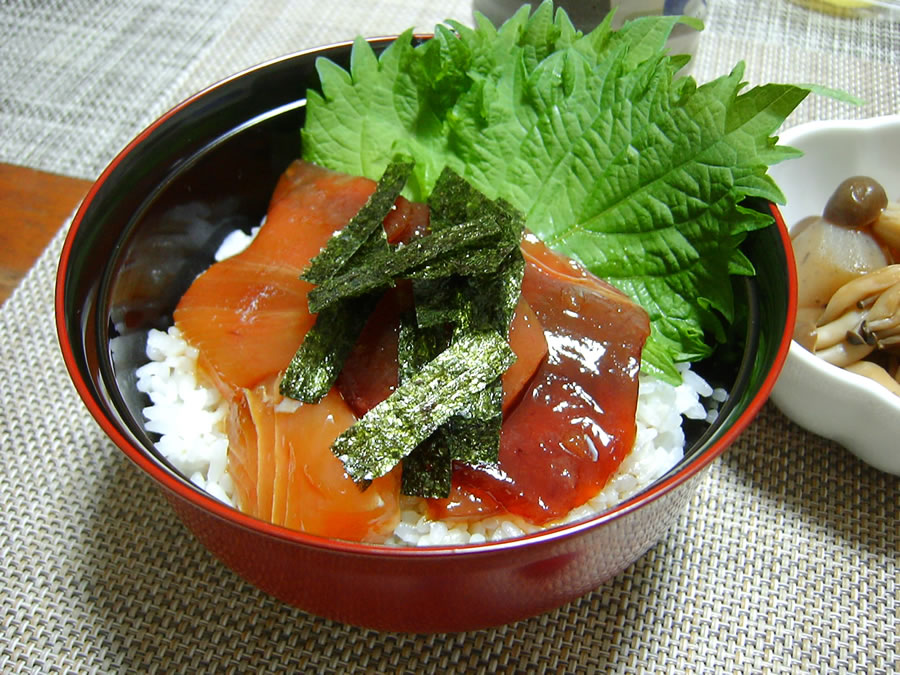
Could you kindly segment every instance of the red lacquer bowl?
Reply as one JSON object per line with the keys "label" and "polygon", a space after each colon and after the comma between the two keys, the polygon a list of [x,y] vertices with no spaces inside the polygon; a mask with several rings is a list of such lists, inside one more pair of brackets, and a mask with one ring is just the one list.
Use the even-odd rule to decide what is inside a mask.
{"label": "red lacquer bowl", "polygon": [[[550,610],[590,591],[631,564],[663,535],[689,500],[699,475],[745,428],[768,396],[785,357],[793,323],[796,279],[786,230],[775,207],[761,204],[776,216],[776,225],[751,235],[744,250],[759,271],[756,278],[737,282],[737,302],[746,306],[745,345],[698,365],[704,377],[731,390],[731,398],[713,428],[691,430],[685,459],[649,489],[608,512],[585,521],[509,541],[457,547],[392,549],[325,539],[269,525],[223,505],[197,489],[159,456],[141,422],[141,409],[147,402],[135,387],[134,369],[143,363],[146,330],[168,326],[176,302],[198,272],[210,264],[212,253],[227,232],[259,223],[278,176],[299,153],[306,88],[317,86],[315,59],[323,55],[346,66],[351,43],[281,58],[219,83],[176,107],[144,131],[115,159],[92,188],[73,221],[61,258],[56,289],[56,318],[64,358],[78,392],[105,432],[132,461],[156,481],[180,517],[210,551],[250,582],[287,603],[339,621],[385,630],[425,632],[465,630],[511,622]],[[372,46],[382,50],[391,39],[376,39]]]}

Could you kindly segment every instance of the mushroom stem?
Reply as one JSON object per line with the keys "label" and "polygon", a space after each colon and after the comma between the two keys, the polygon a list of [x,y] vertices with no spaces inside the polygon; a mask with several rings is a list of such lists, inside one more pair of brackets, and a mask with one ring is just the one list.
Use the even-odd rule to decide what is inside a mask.
{"label": "mushroom stem", "polygon": [[881,293],[874,304],[866,313],[865,319],[860,326],[859,333],[866,341],[874,344],[880,349],[885,349],[900,342],[900,281]]}
{"label": "mushroom stem", "polygon": [[872,306],[868,314],[869,321],[893,320],[895,324],[900,321],[900,280],[898,282],[881,292],[875,303]]}
{"label": "mushroom stem", "polygon": [[900,345],[900,334],[896,334],[882,339],[879,338],[876,345],[880,349],[888,349]]}
{"label": "mushroom stem", "polygon": [[853,341],[848,333],[851,333],[859,328],[867,313],[863,311],[854,309],[847,312],[830,322],[817,328],[816,332],[815,351],[826,349],[835,345],[847,339]]}
{"label": "mushroom stem", "polygon": [[820,324],[825,324],[840,316],[850,308],[872,296],[881,293],[895,284],[900,283],[900,264],[892,264],[849,281],[838,289],[828,302],[820,320]]}
{"label": "mushroom stem", "polygon": [[900,329],[900,314],[883,319],[869,320],[865,322],[867,330],[874,333],[879,337],[889,337],[899,332],[897,329]]}
{"label": "mushroom stem", "polygon": [[825,349],[816,351],[815,355],[832,364],[841,367],[846,367],[864,358],[874,350],[874,346],[865,343],[859,344],[851,344],[845,341]]}

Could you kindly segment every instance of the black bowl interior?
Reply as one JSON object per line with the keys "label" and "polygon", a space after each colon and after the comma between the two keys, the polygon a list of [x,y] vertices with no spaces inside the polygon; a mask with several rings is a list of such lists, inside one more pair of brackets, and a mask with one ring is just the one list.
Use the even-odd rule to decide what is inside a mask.
{"label": "black bowl interior", "polygon": [[[315,59],[323,55],[344,66],[349,63],[350,43],[283,58],[220,84],[163,118],[120,156],[104,176],[87,205],[74,236],[64,282],[64,317],[77,364],[95,399],[127,438],[180,480],[187,482],[154,450],[153,439],[143,428],[141,411],[149,402],[136,388],[134,370],[145,362],[146,331],[170,326],[175,305],[197,274],[213,262],[213,254],[225,236],[238,227],[247,231],[261,221],[277,179],[292,160],[300,156],[306,87],[316,84]],[[711,447],[749,406],[776,359],[788,314],[786,252],[774,227],[752,233],[745,243],[745,251],[758,270],[756,278],[735,280],[736,304],[746,308],[735,328],[733,339],[696,368],[711,384],[727,388],[732,394],[715,425],[691,424],[686,428],[689,447],[683,461],[672,474]],[[390,39],[372,40],[377,51],[385,48]]]}

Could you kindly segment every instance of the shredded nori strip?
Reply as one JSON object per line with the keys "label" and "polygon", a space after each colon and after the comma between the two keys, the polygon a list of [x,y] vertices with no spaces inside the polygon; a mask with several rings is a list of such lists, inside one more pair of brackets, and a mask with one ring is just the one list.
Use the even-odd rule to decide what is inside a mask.
{"label": "shredded nori strip", "polygon": [[451,336],[451,332],[446,326],[440,325],[425,327],[417,325],[415,316],[409,311],[401,316],[398,338],[398,384],[402,385],[416,374],[423,367],[449,346]]}
{"label": "shredded nori strip", "polygon": [[[456,275],[432,280],[420,280],[413,283],[417,324],[420,328],[448,323],[454,326],[454,340],[471,331],[494,330],[505,339],[520,295],[525,263],[517,244],[508,252],[499,266],[490,273],[464,277]],[[445,468],[443,462],[449,462],[452,475],[452,461],[456,460],[474,466],[494,466],[499,460],[500,436],[503,396],[502,381],[500,376],[472,399],[471,404],[454,416],[415,452],[416,460],[404,459],[404,475],[417,472],[404,481],[403,493],[421,496],[433,496],[439,492],[449,494],[450,483],[442,484],[433,482],[443,479],[442,472],[434,478],[417,474],[424,466]],[[452,228],[454,223],[480,212],[500,214],[509,227],[509,235],[518,243],[522,230],[521,221],[507,215],[508,205],[492,202],[476,191],[457,175],[445,169],[429,202],[432,208],[432,226],[439,230]],[[446,456],[445,444],[450,450]]]}
{"label": "shredded nori strip", "polygon": [[449,498],[452,484],[453,465],[450,448],[443,427],[435,432],[402,460],[401,491],[403,495],[427,498]]}
{"label": "shredded nori strip", "polygon": [[[383,221],[390,211],[412,172],[414,163],[397,155],[385,170],[374,191],[360,210],[341,231],[330,239],[324,249],[310,261],[309,266],[301,273],[301,278],[313,284],[320,284],[338,274],[347,267],[351,260],[380,230],[383,236]],[[386,239],[383,248],[387,248]]]}
{"label": "shredded nori strip", "polygon": [[308,294],[309,312],[316,313],[344,298],[359,296],[374,290],[384,289],[393,285],[395,279],[404,278],[426,279],[457,274],[483,274],[494,270],[519,242],[505,237],[504,226],[493,220],[480,218],[466,223],[415,239],[388,252],[371,254],[364,264],[345,271],[315,287]]}
{"label": "shredded nori strip", "polygon": [[397,160],[387,168],[371,198],[345,228],[332,238],[301,276],[317,286],[308,295],[309,311],[319,315],[280,382],[283,395],[310,403],[320,400],[332,386],[382,292],[401,279],[413,279],[415,313],[402,321],[398,349],[399,385],[393,393],[342,434],[331,447],[347,472],[362,488],[403,461],[402,493],[430,497],[449,496],[454,459],[476,466],[496,464],[499,448],[503,393],[500,375],[516,359],[507,342],[509,326],[520,292],[524,262],[519,249],[524,216],[501,200],[490,200],[449,169],[443,172],[430,199],[432,233],[392,248],[381,225],[411,173],[412,162]]}
{"label": "shredded nori strip", "polygon": [[471,219],[477,215],[489,214],[495,217],[509,218],[511,213],[520,215],[518,211],[503,199],[492,200],[476,189],[461,176],[448,167],[445,167],[436,182],[428,201],[431,212],[430,226],[433,232]]}
{"label": "shredded nori strip", "polygon": [[508,253],[498,268],[489,274],[466,277],[452,276],[437,280],[415,281],[413,286],[417,324],[424,327],[450,322],[458,331],[495,329],[502,334],[507,334],[520,296],[525,264],[521,251],[518,247]]}
{"label": "shredded nori strip", "polygon": [[471,398],[488,385],[516,359],[505,338],[493,331],[463,335],[400,386],[386,399],[367,412],[361,419],[338,437],[332,447],[333,453],[340,458],[349,476],[358,482],[364,483],[387,473],[456,413],[469,405]]}
{"label": "shredded nori strip", "polygon": [[[309,403],[317,402],[325,396],[335,381],[378,299],[377,292],[345,299],[318,312],[315,323],[305,337],[286,370],[280,384],[281,395]],[[320,283],[338,274],[346,268],[364,265],[370,257],[391,252],[382,224],[412,172],[413,162],[403,160],[398,155],[386,169],[369,199],[345,227],[328,241],[324,249],[313,259],[300,277],[312,283]]]}
{"label": "shredded nori strip", "polygon": [[[452,476],[452,460],[445,427],[441,427],[416,447],[403,461],[401,484],[401,494],[429,498],[449,498]],[[418,326],[412,313],[402,316],[398,338],[398,381],[401,385],[448,346],[451,332],[443,325],[424,327]]]}
{"label": "shredded nori strip", "polygon": [[525,268],[525,261],[520,248],[516,247],[508,255],[494,273],[481,277],[471,279],[469,284],[471,291],[469,298],[472,305],[471,313],[473,326],[477,328],[491,327],[507,335],[521,294],[521,289]]}
{"label": "shredded nori strip", "polygon": [[336,380],[346,359],[359,337],[380,296],[376,292],[361,297],[347,299],[320,312],[288,366],[279,385],[280,393],[284,396],[307,403],[316,403],[326,395]]}
{"label": "shredded nori strip", "polygon": [[[417,319],[427,322],[442,318],[455,324],[454,340],[470,331],[494,330],[506,338],[521,291],[521,285],[525,264],[519,247],[509,254],[501,267],[492,274],[464,279],[441,285],[430,282],[418,282],[414,285]],[[474,466],[496,465],[499,458],[499,432],[502,421],[503,390],[501,377],[498,378],[471,400],[471,405],[454,416],[441,431],[450,447],[450,458]]]}
{"label": "shredded nori strip", "polygon": [[[472,466],[494,466],[499,460],[500,438],[503,397],[502,378],[499,376],[474,399],[471,406],[449,421],[447,433],[452,459],[464,462]],[[481,330],[491,328],[506,338],[520,295],[525,263],[518,246],[508,255],[507,259],[496,272],[486,278],[470,279],[467,300],[469,304],[468,315],[471,329]]]}
{"label": "shredded nori strip", "polygon": [[459,461],[474,467],[496,466],[499,458],[500,440],[500,433],[502,422],[502,386],[499,380],[490,384],[489,388],[498,390],[500,394],[500,403],[497,414],[487,419],[470,419],[457,415],[451,418],[440,431],[447,440],[451,460]]}
{"label": "shredded nori strip", "polygon": [[416,323],[421,328],[447,324],[458,325],[462,320],[462,314],[464,303],[464,295],[467,291],[468,281],[466,277],[454,275],[437,279],[417,280],[412,283],[413,291]]}

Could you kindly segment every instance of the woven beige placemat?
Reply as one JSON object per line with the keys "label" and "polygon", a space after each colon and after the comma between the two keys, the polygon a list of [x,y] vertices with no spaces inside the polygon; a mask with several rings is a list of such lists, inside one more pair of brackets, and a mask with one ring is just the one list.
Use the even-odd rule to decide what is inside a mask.
{"label": "woven beige placemat", "polygon": [[[246,584],[208,554],[181,525],[158,492],[103,435],[74,393],[59,355],[52,315],[54,274],[63,236],[61,231],[0,312],[0,614],[0,672],[187,672],[191,671],[424,672],[469,671],[637,672],[898,671],[897,636],[900,479],[870,469],[843,449],[797,428],[769,404],[727,453],[711,467],[687,509],[667,536],[628,570],[598,590],[556,611],[505,627],[470,633],[426,636],[383,634],[330,622],[283,605]],[[860,116],[897,111],[900,27],[893,23],[886,42],[859,46],[853,58],[832,60],[834,22],[792,4],[714,0],[694,73],[702,80],[745,57],[749,80],[813,80],[812,63],[831,85],[843,86],[870,67],[893,78],[894,88],[861,79],[871,98],[863,110],[815,100],[799,111],[794,123],[817,116]],[[229,17],[150,98],[159,107],[199,79],[219,76],[212,64],[242,67],[265,52],[232,53],[219,41],[234,32],[242,11],[267,13],[263,2],[222,6]],[[789,47],[777,32],[807,36],[808,43]],[[198,2],[193,20],[205,27],[210,7]],[[748,4],[765,13],[766,27],[754,27]],[[379,2],[375,6],[400,12],[408,2]],[[67,164],[77,165],[77,149],[61,151]],[[843,28],[852,32],[875,31],[870,22]],[[319,10],[326,25],[337,10]]]}

